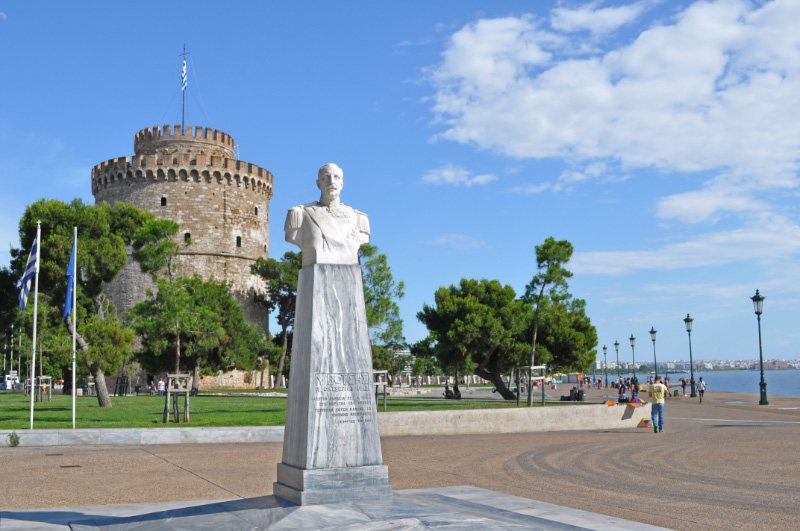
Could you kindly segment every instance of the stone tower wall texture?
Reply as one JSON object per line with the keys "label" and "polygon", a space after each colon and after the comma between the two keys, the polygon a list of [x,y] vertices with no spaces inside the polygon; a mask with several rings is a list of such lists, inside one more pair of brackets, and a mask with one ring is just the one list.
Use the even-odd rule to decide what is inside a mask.
{"label": "stone tower wall texture", "polygon": [[[179,253],[179,275],[191,276],[194,272],[207,279],[211,277],[231,282],[231,292],[243,304],[249,322],[267,330],[267,311],[255,301],[256,295],[266,295],[266,286],[263,280],[250,273],[250,267],[258,257],[268,257],[269,202],[273,191],[273,175],[265,169],[233,158],[234,142],[230,136],[217,130],[165,125],[140,130],[134,137],[134,156],[111,159],[95,166],[92,171],[92,190],[96,203],[124,201],[155,214],[157,218],[171,219],[180,225],[177,241],[191,240],[191,244]],[[153,286],[150,276],[142,274],[129,249],[128,263],[115,281],[106,287],[106,292],[120,314],[144,298],[146,289]]]}

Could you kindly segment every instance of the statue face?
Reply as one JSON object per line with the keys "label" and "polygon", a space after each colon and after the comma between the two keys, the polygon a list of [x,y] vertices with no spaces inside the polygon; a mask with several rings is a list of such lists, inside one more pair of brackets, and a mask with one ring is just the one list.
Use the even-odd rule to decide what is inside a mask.
{"label": "statue face", "polygon": [[343,178],[341,170],[327,166],[320,171],[317,181],[317,187],[321,190],[323,199],[331,201],[339,198],[343,184]]}

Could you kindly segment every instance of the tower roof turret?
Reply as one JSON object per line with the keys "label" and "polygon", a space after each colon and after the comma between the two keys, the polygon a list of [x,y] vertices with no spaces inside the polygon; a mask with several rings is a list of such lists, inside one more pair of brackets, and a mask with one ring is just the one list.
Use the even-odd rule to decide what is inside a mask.
{"label": "tower roof turret", "polygon": [[186,126],[182,129],[180,125],[164,125],[146,128],[136,133],[134,140],[134,150],[136,155],[145,155],[165,153],[188,153],[197,154],[202,153],[232,158],[234,153],[234,141],[232,137],[223,132],[209,128],[203,128],[199,126]]}

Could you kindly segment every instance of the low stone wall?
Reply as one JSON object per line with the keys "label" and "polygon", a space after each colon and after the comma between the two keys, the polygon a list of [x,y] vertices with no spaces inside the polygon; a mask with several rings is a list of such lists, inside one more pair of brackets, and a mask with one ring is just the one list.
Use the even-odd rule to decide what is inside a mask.
{"label": "low stone wall", "polygon": [[[397,436],[419,436],[500,433],[524,433],[579,430],[635,428],[649,412],[649,407],[590,405],[561,405],[542,408],[536,407],[400,412],[382,412],[378,414],[379,432],[382,437]],[[9,445],[9,435],[13,432],[19,436],[19,446],[132,445],[218,443],[283,442],[284,426],[251,426],[247,427],[191,427],[83,429],[0,430],[0,447]]]}
{"label": "low stone wall", "polygon": [[649,407],[590,405],[558,405],[560,406],[456,410],[417,411],[411,412],[383,412],[378,415],[380,436],[456,435],[461,434],[510,433],[526,433],[577,430],[635,428],[644,417],[649,415]]}
{"label": "low stone wall", "polygon": [[227,443],[270,442],[283,442],[284,426],[254,426],[252,427],[193,427],[82,429],[0,430],[0,447],[9,445],[8,435],[14,431],[19,437],[19,446],[33,447],[44,446],[120,445],[133,446],[160,444]]}

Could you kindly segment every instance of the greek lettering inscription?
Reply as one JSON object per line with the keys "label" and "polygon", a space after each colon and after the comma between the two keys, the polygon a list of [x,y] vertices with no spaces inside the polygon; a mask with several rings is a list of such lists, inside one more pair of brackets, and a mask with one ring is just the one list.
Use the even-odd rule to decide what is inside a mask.
{"label": "greek lettering inscription", "polygon": [[372,401],[373,386],[371,373],[320,373],[316,375],[315,384],[315,394],[312,400],[314,404],[315,412],[325,415],[337,424],[361,423],[374,421],[374,407]]}

